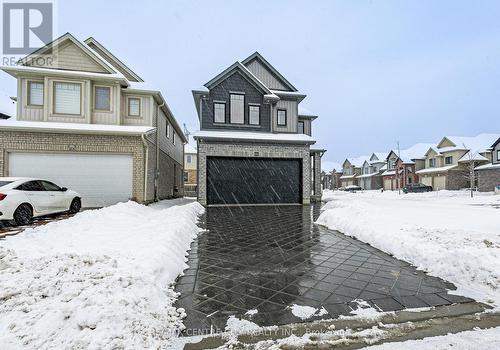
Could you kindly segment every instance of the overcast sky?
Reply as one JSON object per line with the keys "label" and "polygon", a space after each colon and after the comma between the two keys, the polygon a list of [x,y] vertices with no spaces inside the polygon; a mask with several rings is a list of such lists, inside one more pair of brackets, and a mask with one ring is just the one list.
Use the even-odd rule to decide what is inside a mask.
{"label": "overcast sky", "polygon": [[[314,123],[313,134],[318,140],[317,146],[326,148],[325,160],[341,162],[344,158],[394,148],[398,139],[403,149],[417,142],[436,142],[444,135],[472,135],[483,132],[500,132],[500,1],[421,1],[378,1],[206,1],[61,1],[57,2],[58,34],[70,32],[81,40],[93,36],[152,85],[161,90],[179,122],[195,132],[199,126],[190,89],[201,86],[232,63],[258,51],[307,97],[302,104],[320,116]],[[3,72],[0,77],[0,89],[15,95],[15,80]]]}

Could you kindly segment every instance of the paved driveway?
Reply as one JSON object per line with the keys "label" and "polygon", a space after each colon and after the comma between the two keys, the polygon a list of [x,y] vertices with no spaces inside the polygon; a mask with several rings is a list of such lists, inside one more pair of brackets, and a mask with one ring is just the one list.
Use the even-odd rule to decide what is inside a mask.
{"label": "paved driveway", "polygon": [[[200,236],[192,245],[188,263],[190,267],[178,281],[175,289],[182,294],[176,306],[185,308],[187,313],[185,324],[191,335],[194,328],[198,332],[210,332],[211,328],[224,329],[228,317],[232,315],[250,320],[262,326],[292,323],[304,321],[292,314],[290,307],[294,304],[325,308],[329,313],[309,319],[332,318],[348,314],[357,305],[354,299],[363,299],[373,306],[384,311],[451,304],[455,302],[466,302],[470,299],[448,294],[447,289],[456,289],[452,284],[428,275],[412,266],[368,245],[340,233],[312,224],[319,213],[319,206],[264,206],[260,207],[209,207],[203,219],[203,225],[208,231]],[[245,314],[250,310],[258,310],[254,315]]]}

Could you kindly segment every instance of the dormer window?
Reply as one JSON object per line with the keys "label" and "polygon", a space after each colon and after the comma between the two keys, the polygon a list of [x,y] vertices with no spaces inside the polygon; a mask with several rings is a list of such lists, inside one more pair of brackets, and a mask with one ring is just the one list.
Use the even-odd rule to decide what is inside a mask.
{"label": "dormer window", "polygon": [[235,124],[244,124],[244,95],[240,94],[230,94],[230,123]]}
{"label": "dormer window", "polygon": [[283,109],[278,109],[277,112],[277,125],[280,126],[286,126],[287,124],[287,111]]}
{"label": "dormer window", "polygon": [[214,105],[214,123],[225,123],[225,103],[219,102],[215,102]]}
{"label": "dormer window", "polygon": [[43,106],[44,85],[43,82],[37,82],[32,81],[28,82],[28,105],[33,106]]}

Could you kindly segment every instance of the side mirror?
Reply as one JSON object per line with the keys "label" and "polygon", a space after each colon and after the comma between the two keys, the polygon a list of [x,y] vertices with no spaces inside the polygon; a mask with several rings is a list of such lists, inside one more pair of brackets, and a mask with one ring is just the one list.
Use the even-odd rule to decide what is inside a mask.
{"label": "side mirror", "polygon": [[66,187],[62,187],[61,190],[61,191],[66,192],[68,189]]}

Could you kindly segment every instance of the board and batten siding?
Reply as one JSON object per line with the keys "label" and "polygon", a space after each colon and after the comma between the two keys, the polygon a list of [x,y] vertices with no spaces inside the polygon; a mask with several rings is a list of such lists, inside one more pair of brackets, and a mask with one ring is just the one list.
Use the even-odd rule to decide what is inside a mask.
{"label": "board and batten siding", "polygon": [[[298,105],[297,101],[291,100],[279,100],[276,104],[273,109],[273,123],[274,131],[278,132],[291,133],[297,133],[298,115]],[[277,121],[277,114],[278,109],[285,109],[287,112],[287,126],[278,126]]]}
{"label": "board and batten siding", "polygon": [[33,60],[31,65],[39,67],[54,68],[70,70],[104,73],[109,73],[108,71],[86,54],[78,47],[73,43],[68,43],[58,48],[60,49],[52,56],[52,60],[40,60],[44,64],[37,64],[38,60]]}
{"label": "board and batten siding", "polygon": [[[122,106],[120,92],[121,88],[118,84],[114,85],[110,85],[105,83],[94,82],[92,87],[91,96],[91,101],[92,117],[91,119],[93,124],[114,124],[119,125],[120,123],[121,110]],[[110,87],[110,111],[95,110],[95,90],[96,86],[101,86]]]}
{"label": "board and batten siding", "polygon": [[[160,108],[160,114],[158,120],[158,129],[159,141],[160,149],[169,156],[182,166],[184,163],[183,159],[184,151],[184,145],[181,139],[166,116],[164,112]],[[158,105],[155,101],[154,106],[154,111],[153,113],[156,119],[156,114],[158,110]],[[167,123],[171,124],[170,129],[170,133],[167,138],[166,129],[167,131]],[[172,134],[174,131],[177,135],[176,136],[175,145],[173,142],[173,138]],[[152,126],[156,126],[156,120],[155,121]]]}
{"label": "board and batten siding", "polygon": [[255,59],[248,63],[246,67],[265,85],[269,88],[273,90],[284,90],[289,91],[291,90],[281,83],[275,76],[275,75],[262,65],[258,60]]}
{"label": "board and batten siding", "polygon": [[[18,98],[17,103],[17,120],[24,121],[44,121],[44,106],[28,106],[28,81],[31,81],[44,83],[44,79],[34,78],[18,78],[18,90],[17,94]],[[44,95],[46,90],[44,86]]]}
{"label": "board and batten siding", "polygon": [[[143,126],[153,126],[153,110],[152,110],[154,101],[152,96],[148,95],[141,94],[137,94],[132,92],[127,94],[123,88],[122,90],[121,111],[122,125]],[[128,116],[128,98],[136,98],[140,99],[140,116]]]}

